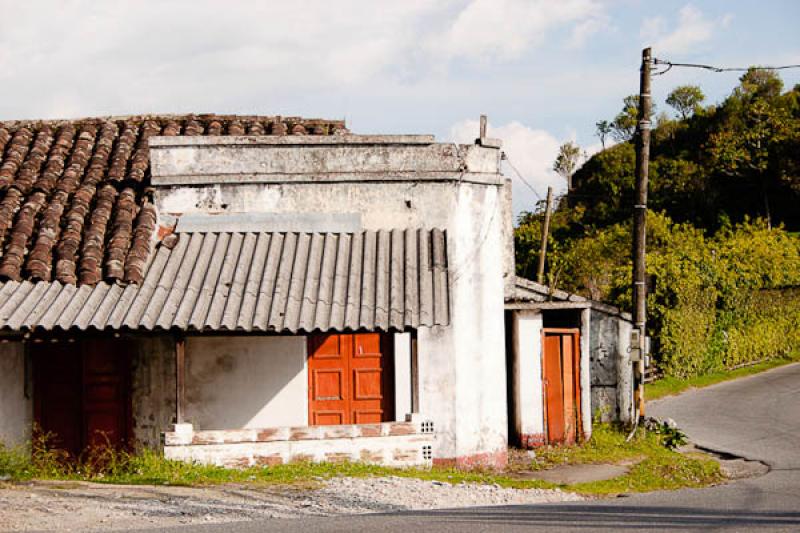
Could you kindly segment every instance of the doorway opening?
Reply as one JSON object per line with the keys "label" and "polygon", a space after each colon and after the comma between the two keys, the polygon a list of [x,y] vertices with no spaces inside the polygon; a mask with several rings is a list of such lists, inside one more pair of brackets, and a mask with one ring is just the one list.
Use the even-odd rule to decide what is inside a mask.
{"label": "doorway opening", "polygon": [[309,336],[308,365],[309,425],[367,424],[394,421],[394,360],[392,335],[379,333],[357,333],[353,334],[322,334]]}
{"label": "doorway opening", "polygon": [[132,430],[131,389],[131,344],[118,339],[86,339],[73,342],[30,343],[30,351],[34,368],[34,418],[38,431],[47,437],[49,446],[64,451],[72,458],[77,458],[90,449],[109,446],[120,450],[129,447]]}
{"label": "doorway opening", "polygon": [[547,442],[573,444],[580,438],[581,418],[580,399],[581,395],[580,384],[580,333],[578,328],[544,328],[542,332],[542,345],[543,349],[542,370],[544,401],[544,417]]}

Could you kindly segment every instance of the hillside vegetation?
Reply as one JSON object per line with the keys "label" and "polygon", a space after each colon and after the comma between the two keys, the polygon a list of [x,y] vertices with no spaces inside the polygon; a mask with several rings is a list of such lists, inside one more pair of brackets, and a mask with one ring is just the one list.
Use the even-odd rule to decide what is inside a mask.
{"label": "hillside vegetation", "polygon": [[[751,69],[721,104],[703,107],[700,88],[688,86],[676,88],[666,102],[678,112],[676,118],[658,115],[652,137],[648,232],[648,329],[654,340],[654,360],[669,375],[681,377],[695,376],[790,353],[800,344],[800,107],[800,85],[784,92],[780,77],[769,71]],[[636,100],[629,96],[621,113],[612,122],[598,122],[599,137],[612,136],[620,142],[590,157],[572,176],[572,188],[553,214],[546,275],[548,284],[631,309],[631,219],[634,177],[634,149],[632,139]],[[541,229],[542,205],[520,217],[516,235],[518,274],[534,277]]]}

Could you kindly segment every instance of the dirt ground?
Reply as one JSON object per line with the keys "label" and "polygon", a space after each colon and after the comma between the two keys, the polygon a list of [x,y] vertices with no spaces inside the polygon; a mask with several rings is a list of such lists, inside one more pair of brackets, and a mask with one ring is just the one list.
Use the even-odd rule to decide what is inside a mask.
{"label": "dirt ground", "polygon": [[288,518],[306,515],[332,515],[414,509],[448,508],[475,505],[498,505],[582,500],[575,494],[554,490],[530,490],[507,489],[492,485],[459,484],[455,485],[407,478],[387,477],[383,478],[337,478],[319,482],[317,487],[268,486],[264,487],[229,485],[196,488],[161,486],[129,486],[97,484],[81,482],[36,482],[20,484],[0,483],[0,531],[84,531],[138,529],[154,526],[241,521],[270,518]]}

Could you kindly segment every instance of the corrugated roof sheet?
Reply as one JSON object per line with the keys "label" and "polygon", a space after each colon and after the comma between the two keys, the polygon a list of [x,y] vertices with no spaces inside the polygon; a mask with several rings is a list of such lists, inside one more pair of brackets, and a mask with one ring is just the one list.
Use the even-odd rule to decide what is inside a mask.
{"label": "corrugated roof sheet", "polygon": [[343,330],[385,330],[449,324],[449,291],[446,236],[443,230],[400,229],[351,233],[252,232],[186,233],[173,236],[174,246],[160,245],[141,284],[113,284],[105,282],[80,286],[58,282],[0,282],[0,328],[8,330],[111,329],[284,332]]}

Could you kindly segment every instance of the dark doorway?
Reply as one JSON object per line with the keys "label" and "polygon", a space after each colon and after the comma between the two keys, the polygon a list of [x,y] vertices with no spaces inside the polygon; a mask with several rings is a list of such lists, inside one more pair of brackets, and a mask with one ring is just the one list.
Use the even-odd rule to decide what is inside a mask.
{"label": "dark doorway", "polygon": [[34,403],[35,421],[40,431],[50,437],[50,445],[78,458],[87,448],[109,445],[116,448],[128,447],[132,428],[130,382],[131,344],[120,339],[88,339],[74,342],[32,343],[30,349],[34,365]]}

